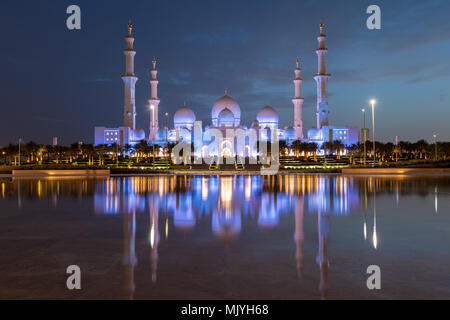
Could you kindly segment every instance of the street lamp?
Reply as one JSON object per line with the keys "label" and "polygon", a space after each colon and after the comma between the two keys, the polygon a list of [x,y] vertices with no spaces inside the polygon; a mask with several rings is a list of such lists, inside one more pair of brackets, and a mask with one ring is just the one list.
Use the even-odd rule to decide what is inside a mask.
{"label": "street lamp", "polygon": [[375,120],[374,109],[376,102],[377,101],[373,99],[370,101],[372,108],[372,120],[373,130],[372,134],[373,138],[373,143],[374,161],[373,165],[375,166],[376,157],[375,142]]}
{"label": "street lamp", "polygon": [[435,151],[435,161],[437,161],[438,155],[436,154],[438,154],[437,139],[437,134],[434,134],[433,137],[434,137]]}
{"label": "street lamp", "polygon": [[150,107],[152,111],[151,131],[152,138],[153,156],[153,165],[155,161],[155,149],[154,145],[155,135],[154,128],[155,130],[154,121],[154,114],[155,106],[152,104]]}
{"label": "street lamp", "polygon": [[366,139],[367,141],[366,132],[366,109],[364,108],[362,109],[363,115],[363,130],[362,135],[363,135],[364,153],[364,167],[366,164]]}
{"label": "street lamp", "polygon": [[23,139],[19,138],[19,166],[21,166],[21,144],[22,140]]}
{"label": "street lamp", "polygon": [[169,114],[167,111],[165,114],[166,119],[165,117],[165,136],[166,144],[166,148],[168,148],[168,118]]}

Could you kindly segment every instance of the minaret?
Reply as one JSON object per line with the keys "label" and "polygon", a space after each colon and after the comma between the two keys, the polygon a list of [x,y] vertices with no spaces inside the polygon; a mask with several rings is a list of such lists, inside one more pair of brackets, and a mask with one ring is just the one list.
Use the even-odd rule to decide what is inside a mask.
{"label": "minaret", "polygon": [[301,70],[299,66],[300,62],[299,63],[299,58],[297,58],[294,83],[295,87],[295,96],[292,101],[294,105],[294,125],[296,133],[296,140],[299,140],[303,139],[303,130],[302,111],[302,107],[304,100],[301,96],[301,89],[302,79],[300,78]]}
{"label": "minaret", "polygon": [[328,81],[331,75],[326,73],[326,64],[325,60],[328,50],[325,46],[326,35],[324,34],[324,30],[323,17],[320,26],[320,34],[318,37],[319,47],[316,51],[318,58],[318,73],[314,77],[317,84],[317,128],[320,129],[324,126],[328,126],[328,113],[329,115],[327,89]]}
{"label": "minaret", "polygon": [[149,140],[155,140],[159,126],[158,121],[158,108],[160,101],[158,97],[157,89],[159,81],[157,79],[157,74],[158,72],[156,68],[156,60],[154,57],[153,62],[153,68],[151,71],[151,75],[152,77],[150,81],[151,87],[151,97],[148,101],[151,109],[150,110],[150,131]]}
{"label": "minaret", "polygon": [[136,125],[135,119],[136,115],[135,98],[135,85],[138,79],[134,72],[134,59],[136,52],[133,47],[134,42],[135,38],[132,36],[132,32],[133,28],[130,20],[128,27],[128,34],[125,39],[127,46],[124,52],[126,59],[126,73],[122,77],[124,84],[125,90],[124,117],[124,126],[130,128],[135,131]]}

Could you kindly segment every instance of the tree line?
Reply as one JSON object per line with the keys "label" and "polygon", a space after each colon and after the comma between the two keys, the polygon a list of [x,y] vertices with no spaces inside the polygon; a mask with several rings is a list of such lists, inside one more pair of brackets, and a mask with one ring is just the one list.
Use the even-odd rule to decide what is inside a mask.
{"label": "tree line", "polygon": [[[127,144],[122,147],[115,143],[109,145],[103,144],[95,146],[93,144],[75,143],[68,146],[38,144],[32,141],[20,145],[21,162],[32,163],[52,162],[57,163],[72,163],[82,159],[91,166],[95,163],[101,165],[105,164],[105,159],[114,160],[129,154],[133,155],[137,162],[147,160],[153,156],[157,157],[162,154],[166,156],[170,155],[175,144],[169,143],[164,148],[156,144],[153,146],[144,140],[133,146]],[[446,160],[450,158],[450,142],[439,142],[431,144],[422,139],[416,142],[400,141],[398,145],[390,142],[385,143],[376,141],[375,146],[376,151],[375,156],[377,161],[424,160]],[[362,143],[346,146],[340,141],[326,142],[320,147],[315,143],[300,141],[295,141],[288,145],[285,141],[279,141],[280,156],[307,157],[312,157],[316,159],[321,151],[326,155],[338,158],[345,157],[355,158],[364,156],[364,144]],[[10,144],[0,149],[3,164],[17,165],[19,161],[19,144]],[[373,158],[373,145],[371,141],[366,141],[366,148],[367,158]]]}

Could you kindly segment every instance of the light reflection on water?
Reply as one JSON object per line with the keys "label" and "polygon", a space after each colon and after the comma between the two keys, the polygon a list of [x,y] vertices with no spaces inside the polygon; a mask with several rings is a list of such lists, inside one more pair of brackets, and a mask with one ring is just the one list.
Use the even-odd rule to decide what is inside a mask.
{"label": "light reflection on water", "polygon": [[[318,278],[316,282],[317,297],[327,300],[329,292],[329,272],[333,269],[330,235],[338,234],[338,230],[333,233],[331,219],[342,219],[357,220],[358,230],[351,229],[344,231],[359,235],[359,243],[370,243],[371,250],[383,250],[382,225],[377,224],[377,198],[381,198],[383,210],[382,216],[395,213],[403,198],[434,196],[430,206],[422,208],[422,213],[448,213],[448,192],[450,185],[448,178],[395,177],[389,176],[366,177],[330,175],[281,175],[277,176],[194,176],[114,177],[102,179],[67,179],[1,180],[1,199],[16,202],[18,210],[35,201],[49,200],[51,206],[56,208],[70,198],[80,202],[93,201],[94,216],[123,217],[123,236],[124,298],[131,299],[135,296],[138,281],[135,277],[135,268],[139,265],[138,252],[136,244],[137,216],[148,215],[147,240],[152,283],[158,285],[159,255],[170,254],[169,250],[160,252],[160,243],[171,241],[171,232],[183,234],[186,242],[192,234],[211,232],[213,240],[227,247],[237,243],[238,247],[245,240],[239,239],[247,232],[250,237],[255,234],[254,225],[263,233],[276,233],[278,229],[286,230],[286,225],[292,232],[292,244],[296,246],[291,258],[295,261],[295,281],[303,281],[305,277],[303,267],[312,263],[304,253],[305,245],[315,250],[315,262]],[[444,198],[446,207],[439,206],[439,195]],[[365,285],[365,275],[361,274],[361,290]],[[316,222],[305,227],[305,218]],[[269,252],[268,259],[274,258],[276,252]],[[309,243],[305,243],[305,234],[309,234]],[[312,245],[310,236],[314,234],[316,238]],[[244,297],[253,298],[249,291]],[[389,202],[389,213],[384,209]],[[308,268],[307,279],[312,278]],[[211,277],[210,286],[216,280]],[[349,259],[359,259],[350,255]],[[314,224],[317,231],[311,229]],[[351,292],[345,294],[351,298]],[[293,298],[287,294],[285,298]],[[314,294],[306,297],[314,298]]]}

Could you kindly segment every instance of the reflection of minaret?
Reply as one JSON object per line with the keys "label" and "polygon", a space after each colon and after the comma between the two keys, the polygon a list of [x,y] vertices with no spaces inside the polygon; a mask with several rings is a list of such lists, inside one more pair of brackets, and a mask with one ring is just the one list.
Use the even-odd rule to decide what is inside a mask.
{"label": "reflection of minaret", "polygon": [[156,68],[156,60],[154,57],[153,62],[153,68],[151,71],[152,79],[150,80],[151,88],[151,96],[149,100],[149,105],[153,108],[150,112],[150,132],[149,139],[154,140],[157,138],[157,132],[159,125],[158,121],[158,117],[159,105],[160,101],[158,97],[158,89],[157,91],[159,81],[157,79],[157,74],[158,72]]}
{"label": "reflection of minaret", "polygon": [[158,247],[160,238],[159,231],[158,223],[159,217],[159,210],[157,201],[155,197],[153,196],[150,206],[150,237],[149,235],[151,254],[150,252],[151,264],[152,282],[155,283],[157,279],[158,253]]}
{"label": "reflection of minaret", "polygon": [[295,231],[294,238],[296,245],[296,251],[297,271],[298,279],[300,280],[302,276],[303,256],[303,244],[304,238],[303,225],[304,209],[303,198],[298,197],[295,212]]}
{"label": "reflection of minaret", "polygon": [[331,75],[326,73],[326,62],[325,60],[328,50],[325,46],[326,34],[325,36],[324,31],[323,18],[320,27],[320,34],[318,37],[319,47],[316,51],[318,58],[318,73],[314,77],[317,84],[317,128],[320,129],[324,126],[328,126],[328,113],[329,115],[327,89],[328,81]]}
{"label": "reflection of minaret", "polygon": [[135,211],[133,208],[132,212],[126,213],[124,215],[123,229],[124,233],[124,260],[125,278],[124,289],[125,299],[129,300],[133,299],[135,290],[134,275],[134,269],[137,264],[137,258],[135,252],[135,238],[136,226],[135,215]]}
{"label": "reflection of minaret", "polygon": [[126,59],[126,73],[121,77],[124,83],[125,89],[124,120],[124,126],[135,130],[136,128],[135,118],[136,114],[135,101],[135,85],[138,79],[134,72],[134,59],[136,52],[133,47],[134,42],[135,38],[132,35],[132,31],[131,18],[128,27],[128,34],[125,39],[126,39],[127,46],[124,52]]}
{"label": "reflection of minaret", "polygon": [[367,218],[366,220],[367,212],[367,206],[368,202],[367,193],[367,182],[368,181],[364,180],[364,221],[363,228],[364,240],[367,240]]}
{"label": "reflection of minaret", "polygon": [[327,214],[322,214],[319,209],[318,216],[318,227],[319,245],[319,249],[317,259],[317,263],[320,268],[320,282],[319,287],[321,298],[325,300],[328,299],[328,272],[329,268],[328,251],[328,239],[330,226],[329,225],[329,218]]}
{"label": "reflection of minaret", "polygon": [[436,184],[435,189],[435,212],[437,215],[438,211],[438,187]]}
{"label": "reflection of minaret", "polygon": [[299,65],[299,58],[297,58],[297,66],[295,70],[295,77],[294,81],[295,89],[295,96],[292,101],[294,105],[294,125],[296,133],[296,139],[298,140],[303,139],[303,130],[302,111],[302,107],[304,100],[301,96],[301,88],[302,80],[300,76],[301,72],[301,69]]}
{"label": "reflection of minaret", "polygon": [[374,186],[374,203],[373,207],[374,215],[374,226],[372,239],[374,248],[377,249],[378,243],[377,229],[376,212],[376,186]]}

